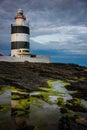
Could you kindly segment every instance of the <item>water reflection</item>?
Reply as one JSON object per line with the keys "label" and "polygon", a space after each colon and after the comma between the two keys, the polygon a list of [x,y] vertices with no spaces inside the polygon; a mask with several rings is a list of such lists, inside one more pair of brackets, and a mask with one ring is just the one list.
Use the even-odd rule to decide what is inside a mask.
{"label": "water reflection", "polygon": [[[23,89],[14,88],[8,89],[6,88],[2,93],[1,91],[0,100],[0,130],[38,130],[68,130],[69,126],[69,122],[64,113],[63,112],[63,117],[61,112],[60,114],[60,108],[57,104],[57,101],[58,97],[61,97],[65,99],[65,100],[71,98],[68,94],[68,92],[63,87],[64,83],[60,82],[55,83],[53,88],[40,88],[40,90],[33,92],[29,92]],[[68,121],[68,123],[66,122],[64,126],[64,121]],[[71,129],[74,130],[78,130],[76,129]],[[66,126],[68,127],[65,127]]]}
{"label": "water reflection", "polygon": [[11,117],[10,108],[10,104],[11,98],[10,100],[9,96],[11,93],[11,91],[10,90],[2,89],[0,91],[0,130],[8,129],[6,130],[10,129],[8,130],[12,129],[9,127],[9,125],[11,122]]}
{"label": "water reflection", "polygon": [[27,122],[27,118],[29,118],[30,107],[29,100],[29,93],[22,91],[24,92],[16,90],[14,91],[12,91],[11,94],[11,100],[12,98],[11,103],[11,115],[14,121],[15,129],[16,130],[34,130],[34,126],[29,126]]}
{"label": "water reflection", "polygon": [[22,90],[22,91],[16,89],[12,90],[9,89],[9,90],[6,89],[0,96],[0,130],[5,130],[3,129],[10,130],[34,130],[34,126],[29,126],[27,123],[27,117],[29,118],[30,107],[29,102],[29,93],[26,93],[28,92]]}
{"label": "water reflection", "polygon": [[[0,126],[0,130],[5,130],[3,129],[10,130],[44,130],[53,129],[57,130],[57,125],[59,112],[58,106],[55,104],[52,105],[46,102],[39,97],[34,96],[36,95],[28,94],[30,93],[24,90],[15,89],[11,90],[10,89],[6,89],[3,94],[0,95]],[[2,100],[4,101],[6,102],[2,102]],[[1,97],[2,97],[4,98],[1,99]]]}
{"label": "water reflection", "polygon": [[29,126],[27,123],[26,118],[22,117],[15,117],[15,126],[16,126],[15,130],[34,130],[34,126]]}

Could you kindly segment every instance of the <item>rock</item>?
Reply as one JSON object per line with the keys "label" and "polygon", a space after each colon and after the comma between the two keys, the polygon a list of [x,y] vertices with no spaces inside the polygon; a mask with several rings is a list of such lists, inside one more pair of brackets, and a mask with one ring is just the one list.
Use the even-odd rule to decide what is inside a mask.
{"label": "rock", "polygon": [[[86,67],[79,66],[74,64],[70,64],[56,63],[37,63],[21,62],[23,63],[15,62],[14,63],[8,62],[0,62],[0,85],[4,84],[7,85],[11,85],[19,87],[28,89],[29,90],[35,90],[39,88],[40,87],[48,86],[46,82],[49,79],[62,80],[66,81],[75,80],[75,77],[82,78],[80,77],[85,77],[83,78],[87,79],[87,74]],[[84,90],[84,86],[83,84],[83,88]],[[86,85],[85,88],[86,90]]]}
{"label": "rock", "polygon": [[86,126],[87,126],[87,120],[84,118],[77,118],[76,121],[76,123]]}

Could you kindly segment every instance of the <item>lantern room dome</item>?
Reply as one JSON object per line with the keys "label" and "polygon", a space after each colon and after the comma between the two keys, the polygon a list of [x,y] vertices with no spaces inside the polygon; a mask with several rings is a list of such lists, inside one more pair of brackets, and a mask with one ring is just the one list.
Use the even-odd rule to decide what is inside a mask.
{"label": "lantern room dome", "polygon": [[18,9],[17,16],[16,14],[15,19],[21,19],[19,18],[26,20],[26,18],[23,14],[23,10],[22,9]]}
{"label": "lantern room dome", "polygon": [[18,14],[23,14],[23,10],[22,9],[18,9]]}

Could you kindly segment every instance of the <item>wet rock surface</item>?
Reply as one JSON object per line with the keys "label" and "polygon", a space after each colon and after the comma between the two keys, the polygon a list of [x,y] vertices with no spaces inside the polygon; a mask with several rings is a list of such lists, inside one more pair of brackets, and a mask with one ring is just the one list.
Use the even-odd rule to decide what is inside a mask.
{"label": "wet rock surface", "polygon": [[83,81],[74,82],[67,86],[65,87],[69,90],[75,91],[77,92],[70,94],[74,97],[81,98],[87,100],[87,80],[86,79]]}
{"label": "wet rock surface", "polygon": [[[44,64],[38,63],[32,63],[26,62],[18,63],[0,62],[0,89],[4,86],[10,85],[13,86],[21,88],[23,88],[23,90],[21,93],[16,91],[13,91],[11,97],[12,95],[12,100],[14,101],[17,99],[24,99],[28,97],[27,93],[24,93],[24,88],[30,91],[39,89],[39,87],[48,87],[47,80],[51,79],[52,80],[62,80],[71,84],[69,84],[65,86],[68,90],[72,92],[72,91],[75,93],[70,93],[72,96],[76,98],[77,96],[77,99],[75,99],[67,100],[66,105],[64,101],[60,100],[60,106],[61,104],[63,108],[61,113],[62,113],[63,117],[62,115],[61,117],[58,124],[58,130],[78,130],[76,129],[82,130],[86,130],[87,128],[87,121],[86,117],[87,109],[83,107],[80,103],[80,99],[79,101],[78,98],[81,99],[81,98],[87,100],[87,68],[73,64],[68,64],[54,63],[48,64],[42,63]],[[12,115],[18,114],[20,115],[25,113],[25,114],[29,113],[26,111],[30,108],[29,107],[27,103],[27,107],[24,107],[24,100],[22,100],[21,105],[21,109],[19,109],[12,107],[11,111]],[[74,114],[77,112],[82,112],[86,115],[84,116],[79,116],[79,117]],[[1,112],[4,108],[5,110],[9,107],[7,106],[0,106]],[[72,112],[71,115],[68,116],[69,112],[67,112],[67,110]],[[44,98],[40,95],[39,94],[38,98],[42,99]],[[16,124],[18,125],[19,124],[19,120],[16,120]],[[29,127],[25,126],[25,129],[29,129]],[[18,127],[16,128],[21,129],[23,128],[18,126]],[[30,127],[30,129],[35,129],[32,127]],[[35,98],[35,96],[32,97]],[[47,100],[48,99],[44,100],[47,101]],[[46,99],[46,94],[45,97]],[[27,102],[28,104],[28,99]],[[21,113],[16,113],[19,112]],[[22,107],[23,105],[23,109]]]}
{"label": "wet rock surface", "polygon": [[39,86],[47,86],[46,80],[50,79],[59,80],[69,81],[73,81],[77,79],[81,79],[80,81],[76,82],[72,82],[71,85],[66,88],[70,89],[69,88],[73,90],[73,89],[77,90],[78,89],[82,91],[85,95],[86,96],[85,92],[87,91],[87,68],[85,67],[79,66],[75,64],[71,64],[53,63],[48,64],[46,63],[32,63],[26,62],[18,63],[4,62],[0,62],[0,86],[7,85],[11,85],[19,87],[28,89],[29,90],[33,90],[38,89]]}
{"label": "wet rock surface", "polygon": [[86,130],[87,128],[87,120],[86,119],[79,116],[78,118],[76,115],[71,116],[71,117],[67,115],[69,114],[66,113],[64,114],[63,115],[60,119],[58,125],[58,130]]}

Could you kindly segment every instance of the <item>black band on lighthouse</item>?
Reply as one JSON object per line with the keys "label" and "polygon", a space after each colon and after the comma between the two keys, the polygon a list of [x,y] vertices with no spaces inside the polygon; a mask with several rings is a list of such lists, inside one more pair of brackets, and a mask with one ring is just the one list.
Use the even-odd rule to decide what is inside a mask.
{"label": "black band on lighthouse", "polygon": [[26,49],[29,48],[29,42],[25,42],[19,41],[17,42],[11,42],[11,49],[15,49],[26,48]]}
{"label": "black band on lighthouse", "polygon": [[11,26],[11,34],[17,33],[21,33],[30,34],[29,27],[25,26]]}

